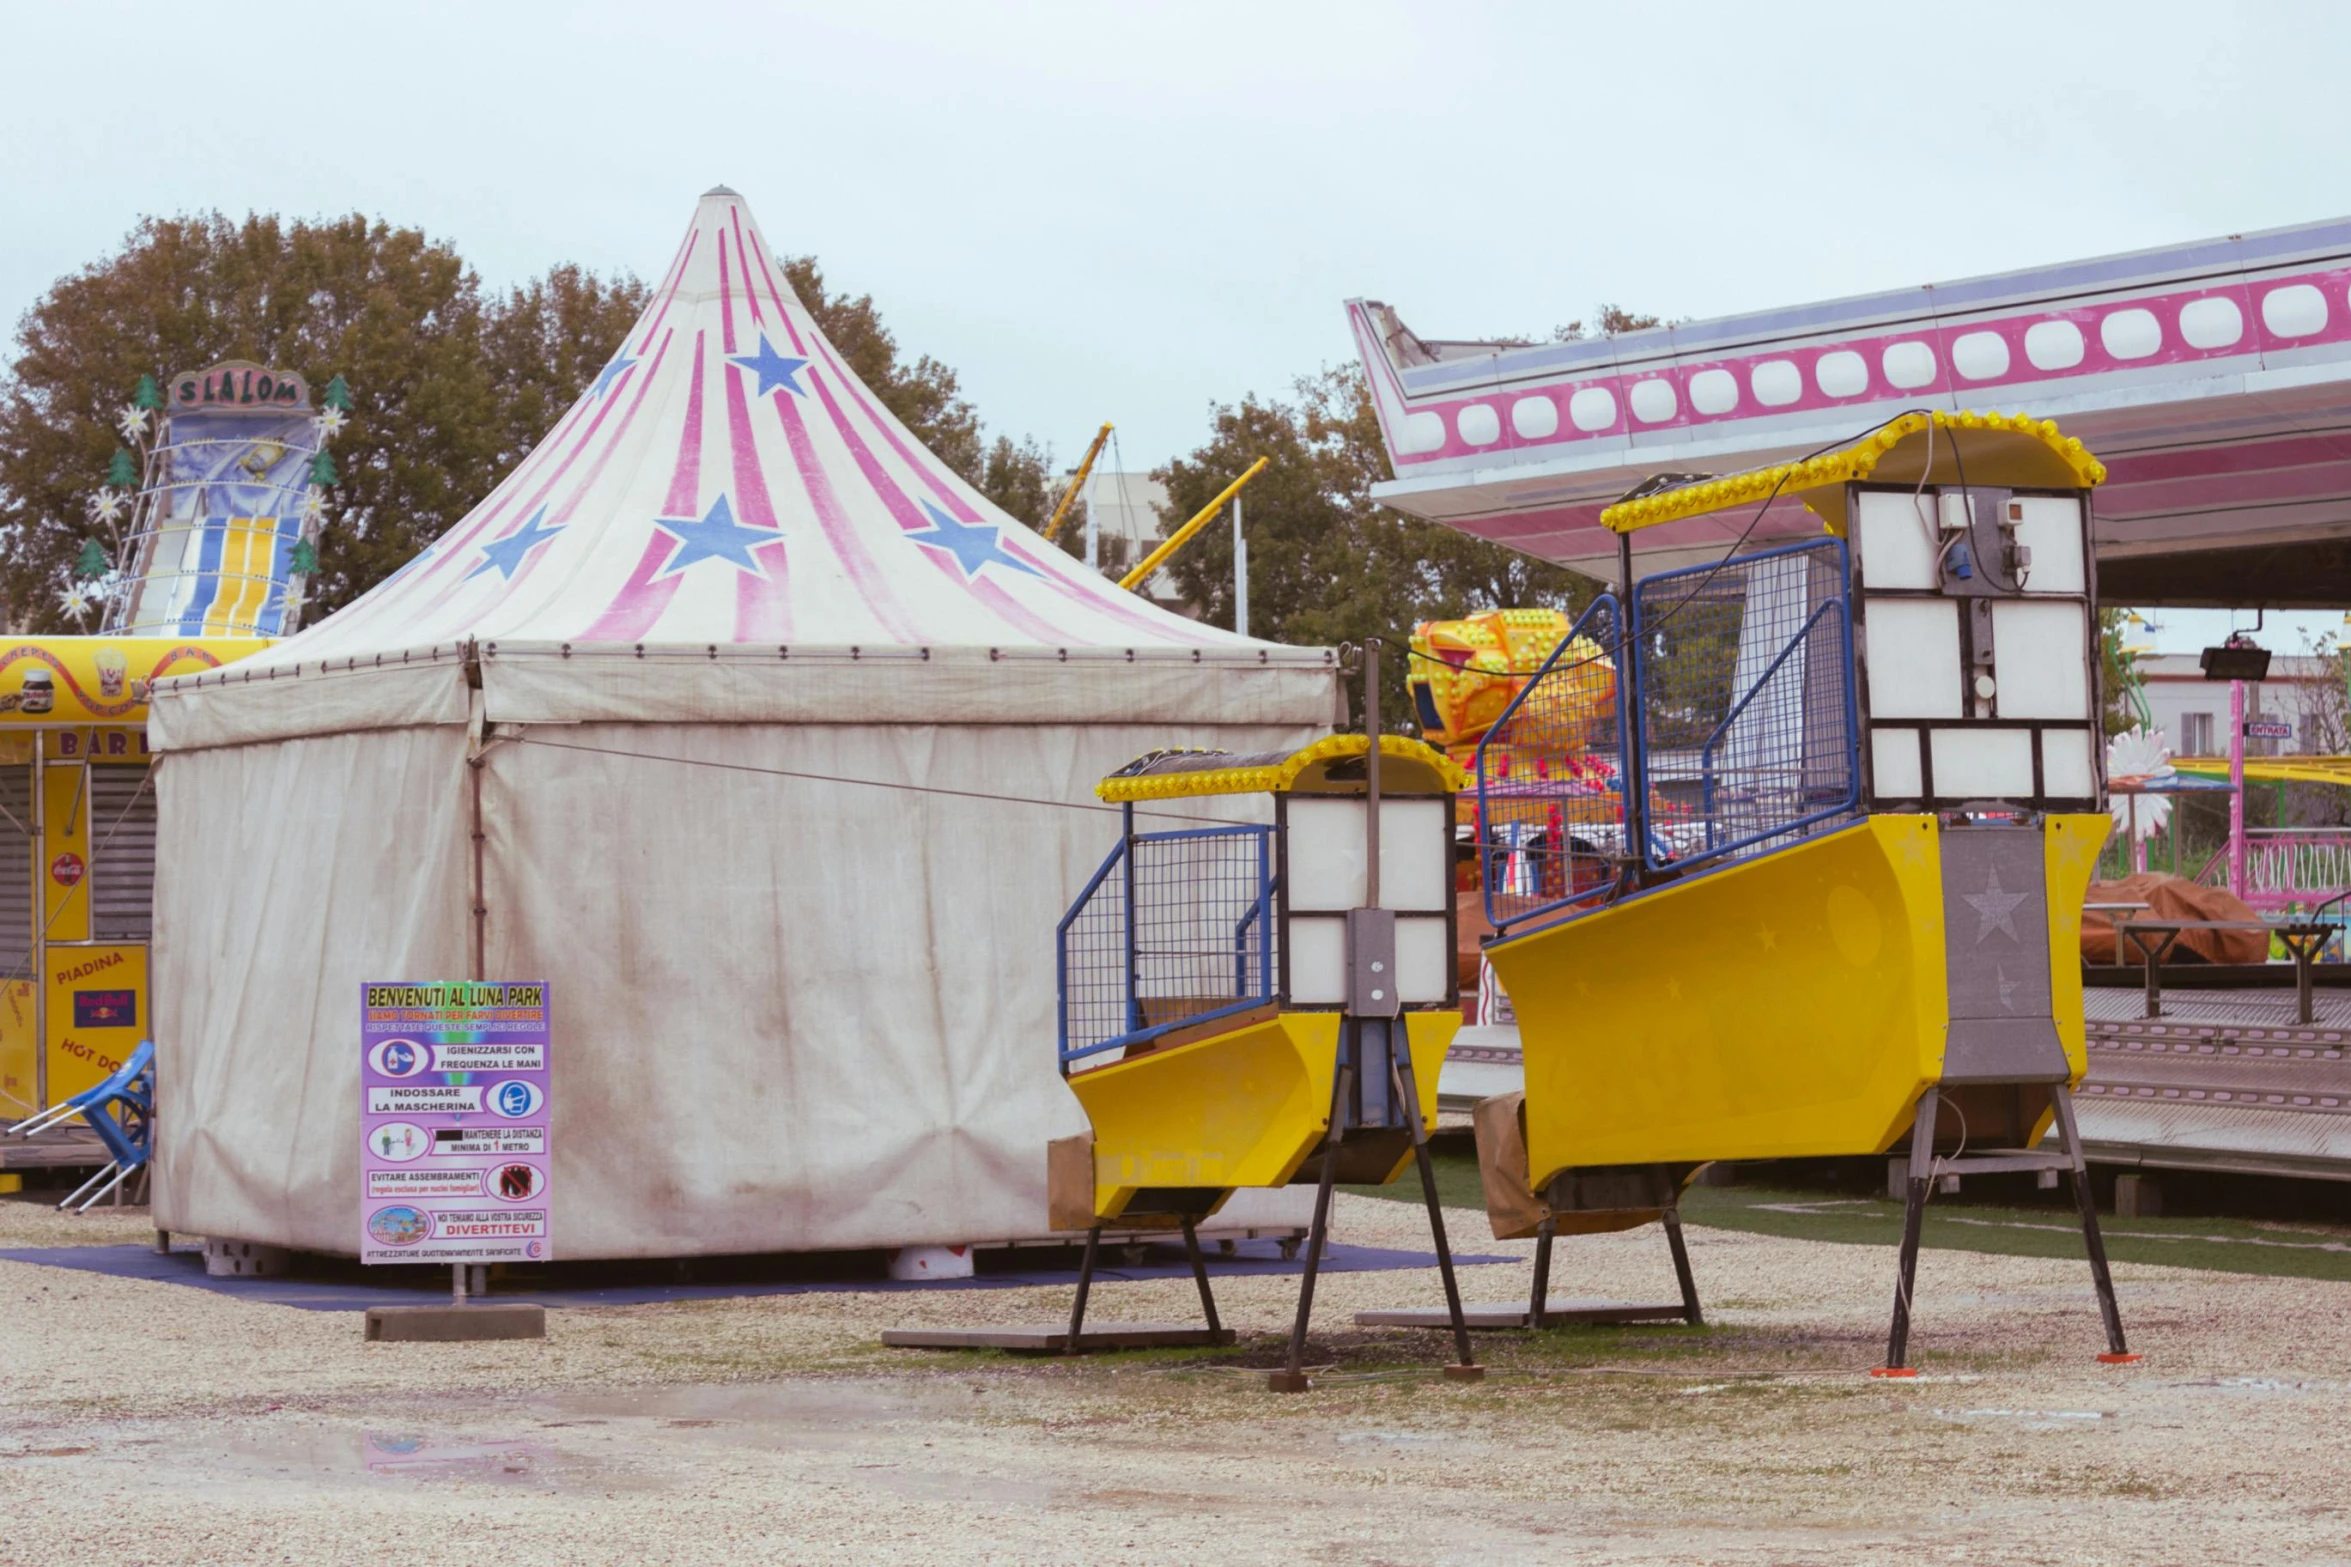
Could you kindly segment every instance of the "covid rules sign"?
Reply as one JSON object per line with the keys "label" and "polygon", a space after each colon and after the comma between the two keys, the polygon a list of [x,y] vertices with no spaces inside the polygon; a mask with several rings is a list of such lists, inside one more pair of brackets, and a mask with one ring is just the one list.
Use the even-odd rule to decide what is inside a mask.
{"label": "covid rules sign", "polygon": [[550,1017],[548,987],[544,982],[371,982],[363,986],[361,1049],[363,1151],[360,1256],[364,1263],[466,1263],[549,1260],[553,1255],[549,1184],[551,1137]]}

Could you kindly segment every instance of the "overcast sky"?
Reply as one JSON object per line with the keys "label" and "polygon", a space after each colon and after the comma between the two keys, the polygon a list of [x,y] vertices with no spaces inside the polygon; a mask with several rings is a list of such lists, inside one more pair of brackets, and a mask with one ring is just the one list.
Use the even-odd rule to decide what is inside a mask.
{"label": "overcast sky", "polygon": [[1608,301],[1671,316],[1708,316],[2339,215],[2351,209],[2351,139],[2342,125],[2351,8],[2322,4],[1755,5],[1077,5],[652,3],[231,7],[0,2],[0,306],[11,322],[59,276],[109,252],[143,213],[375,214],[451,241],[496,285],[566,262],[648,276],[665,265],[702,189],[723,180],[745,194],[776,247],[817,254],[836,282],[873,293],[904,345],[953,364],[992,429],[1038,435],[1071,462],[1098,422],[1116,420],[1126,466],[1144,469],[1201,440],[1210,407],[1350,357],[1340,303],[1353,294],[1384,298],[1430,336],[1542,332]]}

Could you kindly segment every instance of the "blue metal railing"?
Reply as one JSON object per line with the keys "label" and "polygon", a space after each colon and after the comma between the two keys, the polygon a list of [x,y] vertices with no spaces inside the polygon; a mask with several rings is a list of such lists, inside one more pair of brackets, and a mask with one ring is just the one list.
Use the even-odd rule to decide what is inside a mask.
{"label": "blue metal railing", "polygon": [[[1487,916],[1498,930],[1606,901],[1630,864],[1680,870],[1770,851],[1858,819],[1862,798],[1847,551],[1842,539],[1825,538],[1639,579],[1628,617],[1612,594],[1596,600],[1490,729],[1477,751],[1479,845]],[[1631,848],[1627,802],[1642,803],[1642,843]]]}
{"label": "blue metal railing", "polygon": [[1134,833],[1131,829],[1103,861],[1057,926],[1058,1056],[1065,1073],[1074,1061],[1148,1042],[1176,1029],[1239,1014],[1274,999],[1277,972],[1272,827],[1244,824],[1152,833]]}
{"label": "blue metal railing", "polygon": [[1479,849],[1487,919],[1498,928],[1541,915],[1604,898],[1625,848],[1623,773],[1627,719],[1619,692],[1620,610],[1616,596],[1604,593],[1592,603],[1482,738],[1476,751]]}
{"label": "blue metal railing", "polygon": [[1644,857],[1654,869],[1781,848],[1858,818],[1860,773],[1846,547],[1841,539],[1827,538],[1648,577],[1638,585],[1634,619],[1644,784],[1655,803]]}

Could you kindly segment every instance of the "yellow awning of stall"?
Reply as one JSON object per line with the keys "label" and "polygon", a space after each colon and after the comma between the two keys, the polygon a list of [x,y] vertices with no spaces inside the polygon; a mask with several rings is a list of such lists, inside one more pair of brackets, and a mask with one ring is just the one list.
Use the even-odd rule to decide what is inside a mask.
{"label": "yellow awning of stall", "polygon": [[[1108,803],[1250,793],[1351,792],[1363,782],[1369,740],[1361,734],[1330,735],[1294,753],[1244,756],[1215,751],[1168,751],[1139,759],[1097,785],[1097,796]],[[1381,736],[1382,786],[1397,793],[1456,793],[1470,786],[1470,776],[1445,754],[1416,739],[1398,735]]]}
{"label": "yellow awning of stall", "polygon": [[2078,439],[2064,436],[2054,421],[2019,414],[1919,411],[1903,415],[1849,447],[1794,462],[1679,485],[1610,506],[1602,512],[1602,523],[1620,534],[1788,494],[1824,517],[1832,534],[1845,533],[1845,484],[1854,481],[1941,485],[1966,483],[2009,488],[2090,488],[2104,481],[2106,468]]}

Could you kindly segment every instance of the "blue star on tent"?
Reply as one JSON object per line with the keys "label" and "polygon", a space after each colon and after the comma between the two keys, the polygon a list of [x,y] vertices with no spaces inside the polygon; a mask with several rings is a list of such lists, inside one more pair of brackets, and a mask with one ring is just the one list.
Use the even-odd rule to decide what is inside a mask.
{"label": "blue star on tent", "polygon": [[729,355],[730,363],[755,372],[759,381],[754,395],[763,397],[780,385],[797,396],[806,397],[806,390],[798,384],[796,377],[809,361],[776,352],[763,332],[759,340],[759,352],[755,355]]}
{"label": "blue star on tent", "polygon": [[563,531],[561,526],[550,528],[541,526],[548,509],[543,504],[518,531],[482,547],[483,560],[467,573],[465,581],[496,568],[509,581],[531,552]]}
{"label": "blue star on tent", "polygon": [[600,398],[607,392],[614,382],[639,361],[628,356],[624,347],[600,371],[594,383],[593,393]]}
{"label": "blue star on tent", "polygon": [[931,520],[930,528],[908,531],[909,540],[953,558],[968,582],[982,567],[993,564],[1036,575],[1035,567],[1005,552],[999,544],[1000,528],[990,525],[960,523],[926,498],[919,501]]}
{"label": "blue star on tent", "polygon": [[776,542],[783,536],[779,532],[741,526],[735,521],[728,500],[722,494],[702,519],[655,518],[655,525],[679,540],[678,546],[655,575],[656,579],[678,573],[704,559],[722,560],[746,572],[765,577],[765,570],[752,553],[759,545]]}

